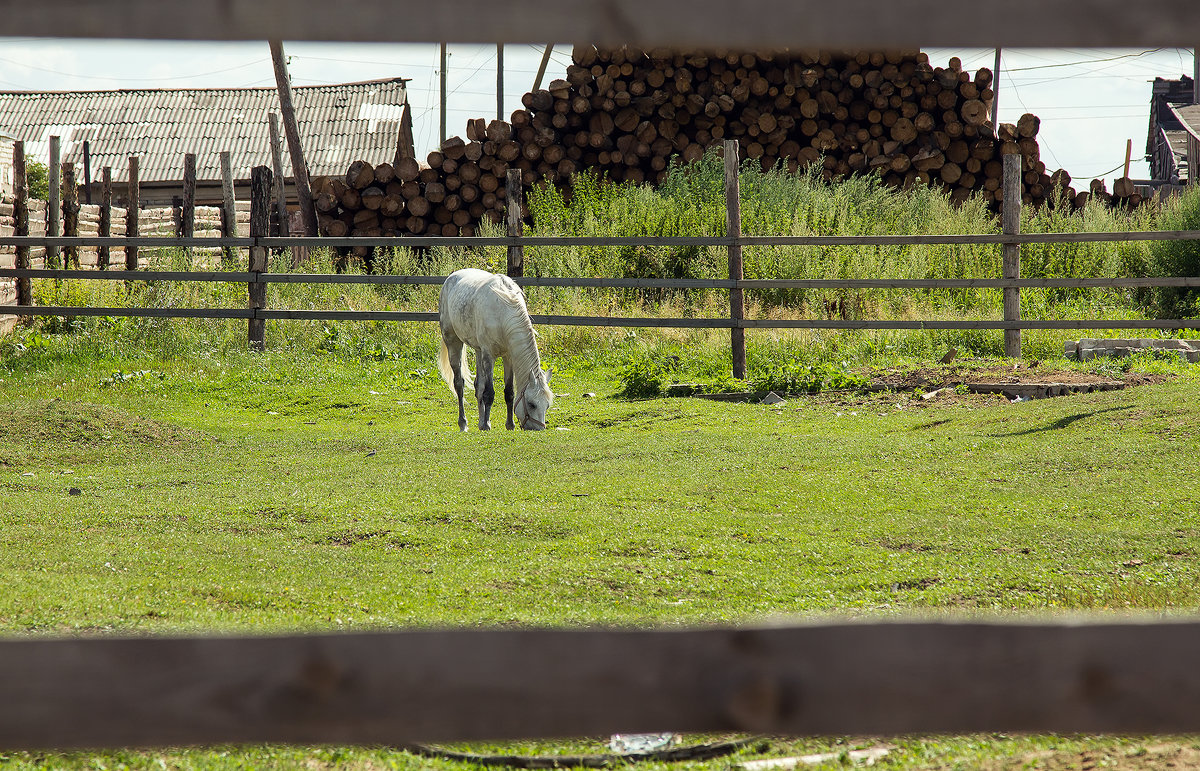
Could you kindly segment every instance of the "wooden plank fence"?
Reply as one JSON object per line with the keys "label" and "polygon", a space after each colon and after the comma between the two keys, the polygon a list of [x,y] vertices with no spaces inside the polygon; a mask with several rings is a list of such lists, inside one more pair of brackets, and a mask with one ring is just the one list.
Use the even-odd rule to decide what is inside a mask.
{"label": "wooden plank fence", "polygon": [[[1200,277],[1151,277],[1031,279],[1019,277],[1021,244],[1156,240],[1200,240],[1200,231],[1107,232],[1022,234],[1017,210],[1004,214],[1000,234],[953,234],[841,236],[743,236],[741,230],[737,142],[725,142],[727,233],[723,236],[681,237],[611,237],[523,236],[519,193],[510,193],[508,200],[515,202],[507,218],[506,237],[311,238],[271,236],[269,208],[273,174],[266,166],[254,169],[249,237],[193,238],[183,226],[177,238],[0,236],[0,244],[26,248],[124,247],[128,255],[140,247],[201,246],[223,250],[248,249],[251,256],[250,271],[107,271],[35,270],[27,266],[0,270],[0,276],[26,281],[32,278],[77,279],[207,281],[247,283],[246,309],[170,309],[56,306],[0,305],[0,314],[139,316],[248,319],[248,345],[260,351],[265,345],[266,320],[347,320],[436,321],[434,312],[269,309],[266,292],[271,283],[441,284],[445,277],[269,273],[266,261],[267,250],[289,248],[487,246],[507,246],[507,272],[522,286],[613,288],[703,288],[729,291],[729,315],[724,318],[631,318],[534,314],[534,323],[589,326],[729,329],[733,375],[746,376],[744,329],[857,329],[862,330],[983,329],[1004,331],[1006,356],[1020,357],[1022,329],[1200,329],[1200,319],[1109,320],[1105,319],[1038,320],[1021,318],[1020,290],[1024,288],[1119,288],[1200,286]],[[926,244],[1001,244],[1003,251],[1003,276],[995,279],[790,279],[746,280],[742,272],[742,248],[756,246],[911,246]],[[1004,315],[1001,320],[931,320],[745,319],[743,292],[767,289],[871,289],[1001,289]],[[729,278],[708,280],[557,277],[524,277],[524,249],[530,246],[708,246],[728,249]],[[1005,179],[1008,186],[1019,184],[1019,157],[1005,157]],[[137,159],[131,158],[131,175]],[[136,222],[129,232],[138,233]]]}
{"label": "wooden plank fence", "polygon": [[0,640],[0,750],[154,746],[248,742],[382,744],[587,736],[637,732],[747,732],[794,735],[889,735],[974,732],[1183,733],[1200,731],[1200,670],[1193,664],[1200,637],[1200,621],[1122,622],[1107,623],[969,622],[825,623],[776,628],[619,630],[475,629],[254,637],[18,639]]}

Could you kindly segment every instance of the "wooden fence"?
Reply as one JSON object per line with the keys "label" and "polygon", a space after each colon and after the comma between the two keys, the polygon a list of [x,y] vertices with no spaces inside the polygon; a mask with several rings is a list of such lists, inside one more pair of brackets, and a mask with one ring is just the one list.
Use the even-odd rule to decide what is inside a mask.
{"label": "wooden fence", "polygon": [[[1022,234],[1016,206],[1003,217],[1001,234],[874,236],[741,236],[737,142],[725,142],[727,235],[718,237],[523,237],[520,217],[514,207],[505,237],[306,238],[269,236],[271,172],[266,166],[253,169],[249,237],[193,238],[0,236],[0,245],[23,247],[125,249],[129,253],[144,247],[207,247],[229,253],[235,249],[249,249],[249,271],[36,270],[23,263],[12,269],[0,269],[0,276],[18,279],[17,305],[0,305],[0,315],[86,315],[248,319],[248,343],[255,349],[264,348],[266,321],[284,319],[422,321],[437,320],[435,312],[271,309],[267,305],[267,286],[272,283],[440,284],[445,277],[417,276],[268,273],[267,250],[283,248],[499,246],[508,247],[508,271],[521,285],[611,288],[709,288],[729,291],[729,316],[722,318],[649,318],[537,314],[532,318],[539,324],[630,327],[729,328],[733,376],[746,377],[744,330],[774,328],[840,329],[992,329],[1005,331],[1005,355],[1020,357],[1022,329],[1200,329],[1199,319],[1074,319],[1042,320],[1021,318],[1020,290],[1026,288],[1200,287],[1200,277],[1092,278],[1029,279],[1020,277],[1021,244],[1151,240],[1200,240],[1200,231],[1105,232]],[[992,279],[794,279],[746,280],[742,271],[742,248],[750,246],[910,246],[925,244],[998,244],[1003,246],[1003,276]],[[911,289],[994,288],[1003,291],[1003,318],[998,320],[951,320],[745,319],[743,292],[766,289],[872,289]],[[551,246],[708,246],[728,249],[730,269],[726,280],[523,277],[523,248]],[[28,281],[33,278],[111,280],[155,280],[247,283],[247,308],[155,308],[46,306],[30,307],[19,299],[28,296]],[[1019,157],[1005,157],[1005,200],[1019,200]]]}
{"label": "wooden fence", "polygon": [[0,641],[0,750],[264,742],[368,744],[589,736],[636,732],[746,732],[797,735],[892,735],[953,732],[1184,733],[1200,731],[1199,621],[1109,623],[830,623],[771,628],[665,630],[545,629],[442,630],[265,637],[14,639]]}

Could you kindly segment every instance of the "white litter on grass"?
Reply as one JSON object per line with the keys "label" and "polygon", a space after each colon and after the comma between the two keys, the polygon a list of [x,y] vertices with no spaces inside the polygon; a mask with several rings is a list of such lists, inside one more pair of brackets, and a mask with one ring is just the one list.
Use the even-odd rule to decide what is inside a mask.
{"label": "white litter on grass", "polygon": [[779,394],[773,391],[769,391],[759,404],[766,405],[781,405],[786,403],[786,400],[782,398]]}
{"label": "white litter on grass", "polygon": [[1018,394],[1014,399],[1011,400],[1011,403],[1017,403],[1021,402],[1030,401],[1030,397],[1023,396]]}
{"label": "white litter on grass", "polygon": [[666,733],[634,734],[613,734],[610,739],[609,748],[612,752],[625,755],[638,754],[643,754],[670,748],[676,744],[680,737],[676,733],[668,732]]}
{"label": "white litter on grass", "polygon": [[802,765],[816,765],[840,760],[843,756],[853,763],[867,766],[874,765],[875,761],[889,754],[890,749],[881,747],[862,750],[855,750],[847,752],[832,752],[799,756],[795,757],[748,761],[732,766],[743,771],[765,771],[777,769],[792,769]]}
{"label": "white litter on grass", "polygon": [[561,431],[570,431],[571,429],[567,427],[556,427],[556,430]]}

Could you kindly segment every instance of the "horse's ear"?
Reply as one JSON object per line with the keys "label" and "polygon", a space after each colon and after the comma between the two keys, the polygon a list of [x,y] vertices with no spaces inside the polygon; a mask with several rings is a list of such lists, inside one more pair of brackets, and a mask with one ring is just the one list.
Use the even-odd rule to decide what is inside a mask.
{"label": "horse's ear", "polygon": [[552,370],[549,370],[549,369],[544,371],[546,383],[549,384],[552,374]]}

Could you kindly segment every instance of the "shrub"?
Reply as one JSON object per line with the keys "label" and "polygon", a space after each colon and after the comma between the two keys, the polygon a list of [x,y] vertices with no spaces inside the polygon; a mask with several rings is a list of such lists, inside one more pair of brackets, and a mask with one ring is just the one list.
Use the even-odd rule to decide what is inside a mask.
{"label": "shrub", "polygon": [[[1150,275],[1170,277],[1200,276],[1200,241],[1158,241],[1151,244],[1148,270]],[[1150,309],[1164,318],[1183,318],[1197,316],[1200,310],[1197,306],[1198,292],[1195,287],[1158,287],[1150,295]],[[1200,189],[1191,185],[1176,201],[1165,208],[1159,220],[1159,228],[1165,230],[1200,230]]]}

